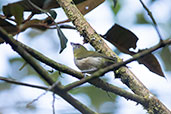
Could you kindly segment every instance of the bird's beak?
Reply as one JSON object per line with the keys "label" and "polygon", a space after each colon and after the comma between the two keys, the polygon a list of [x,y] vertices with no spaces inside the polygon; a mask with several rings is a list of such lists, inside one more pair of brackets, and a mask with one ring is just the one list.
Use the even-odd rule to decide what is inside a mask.
{"label": "bird's beak", "polygon": [[69,43],[72,45],[75,43],[71,42]]}
{"label": "bird's beak", "polygon": [[73,46],[75,44],[72,42],[70,42],[71,46]]}

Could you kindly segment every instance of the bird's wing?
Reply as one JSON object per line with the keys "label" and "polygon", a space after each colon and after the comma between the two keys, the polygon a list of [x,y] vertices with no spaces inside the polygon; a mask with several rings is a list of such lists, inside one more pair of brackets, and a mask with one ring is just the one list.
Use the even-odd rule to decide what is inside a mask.
{"label": "bird's wing", "polygon": [[115,62],[116,62],[116,58],[112,57],[109,57],[101,53],[95,52],[97,54],[93,54],[94,52],[95,51],[91,51],[89,52],[93,52],[88,55],[91,56],[91,55],[95,57],[99,57],[99,56],[104,58],[107,59],[111,60]]}
{"label": "bird's wing", "polygon": [[114,62],[116,62],[116,58],[112,57],[109,57],[101,53],[95,52],[97,51],[87,51],[87,53],[85,52],[87,54],[78,55],[80,56],[76,58],[79,59],[77,60],[89,57],[93,57],[91,56],[96,57],[102,57],[106,59],[110,60]]}

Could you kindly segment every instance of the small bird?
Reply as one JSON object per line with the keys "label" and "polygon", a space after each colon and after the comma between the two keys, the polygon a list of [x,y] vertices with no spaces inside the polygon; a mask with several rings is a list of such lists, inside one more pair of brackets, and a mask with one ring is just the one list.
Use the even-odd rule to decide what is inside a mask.
{"label": "small bird", "polygon": [[80,44],[76,43],[72,43],[71,41],[72,48],[73,46],[74,59],[75,65],[80,69],[82,73],[86,73],[91,74],[98,70],[102,68],[104,68],[112,64],[116,63],[116,58],[109,57],[101,53],[99,53],[95,51],[88,51],[85,47]]}

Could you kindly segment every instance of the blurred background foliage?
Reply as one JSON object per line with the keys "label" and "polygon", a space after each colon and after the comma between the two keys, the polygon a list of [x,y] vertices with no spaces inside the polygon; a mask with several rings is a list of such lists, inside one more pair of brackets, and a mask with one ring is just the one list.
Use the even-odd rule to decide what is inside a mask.
{"label": "blurred background foliage", "polygon": [[[36,102],[26,108],[27,103],[28,103],[45,91],[30,88],[32,89],[28,89],[27,87],[18,87],[18,85],[14,85],[6,83],[7,82],[0,81],[0,114],[23,114],[21,113],[30,114],[39,114],[52,113],[52,109],[51,107],[52,101],[52,97],[50,93],[44,96]],[[70,92],[74,97],[78,98],[82,102],[98,112],[108,114],[112,114],[117,113],[117,110],[119,110],[119,107],[115,101],[117,101],[118,97],[94,87],[94,86],[87,84],[86,84],[74,89]],[[72,62],[67,63],[66,60],[62,60],[62,56],[58,55],[57,51],[59,51],[59,40],[56,40],[56,36],[52,36],[51,32],[57,32],[54,30],[48,30],[44,33],[40,31],[34,29],[30,29],[25,32],[20,34],[23,38],[22,40],[28,44],[29,46],[33,45],[33,47],[40,44],[45,43],[46,45],[36,47],[36,49],[44,54],[49,56],[53,59],[59,58],[60,63],[63,63],[69,66]],[[0,74],[0,75],[24,82],[33,83],[39,85],[46,86],[43,80],[41,80],[36,72],[27,64],[21,71],[19,70],[24,63],[24,60],[11,50],[9,55],[5,53],[8,61],[6,64],[7,67],[4,75]],[[151,20],[148,16],[145,10],[141,6],[136,12],[133,17],[127,17],[125,16],[123,20],[127,21],[127,18],[132,18],[132,23],[128,22],[127,26],[144,25],[152,25]],[[107,0],[106,3],[113,13],[113,17],[115,21],[121,24],[127,23],[122,21],[119,17],[124,10],[129,10],[127,7],[127,3],[130,0],[118,0],[115,9],[113,6],[113,0]],[[169,46],[159,50],[155,54],[160,60],[162,64],[162,68],[164,68],[164,72],[171,72],[171,47]],[[166,15],[167,19],[157,19],[158,24],[161,31],[164,39],[171,38],[171,15]],[[43,64],[41,65],[48,70],[51,74],[54,80],[59,80],[65,85],[72,82],[72,81],[77,80],[65,74],[60,73],[54,70]],[[65,101],[65,105],[61,105],[57,113],[79,113],[78,111],[74,110],[72,106],[69,106]],[[159,7],[161,3],[166,0],[147,0],[147,4],[149,8],[155,7]],[[0,1],[0,11],[2,15],[2,6],[10,2],[11,1]],[[56,109],[58,109],[60,103],[64,102],[61,98],[57,98],[56,103]],[[4,65],[0,59],[0,66]],[[109,81],[109,77],[102,78]],[[24,36],[24,35],[28,37],[24,40]],[[116,49],[113,51],[117,51],[119,55],[120,53]],[[6,44],[1,44],[0,49],[1,47]],[[67,32],[67,30],[64,30],[64,33]],[[5,52],[1,52],[2,55]],[[96,20],[96,17],[93,18]],[[165,7],[169,7],[169,5]],[[51,37],[47,37],[50,35]]]}

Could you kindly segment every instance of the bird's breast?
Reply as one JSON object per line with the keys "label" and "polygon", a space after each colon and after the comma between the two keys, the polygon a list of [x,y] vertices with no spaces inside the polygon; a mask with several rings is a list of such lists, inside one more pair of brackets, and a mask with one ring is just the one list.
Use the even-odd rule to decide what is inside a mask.
{"label": "bird's breast", "polygon": [[102,63],[102,58],[98,57],[85,57],[87,58],[79,59],[74,59],[74,61],[77,67],[81,70],[94,70],[94,71],[98,69],[98,67],[102,64],[101,61]]}

